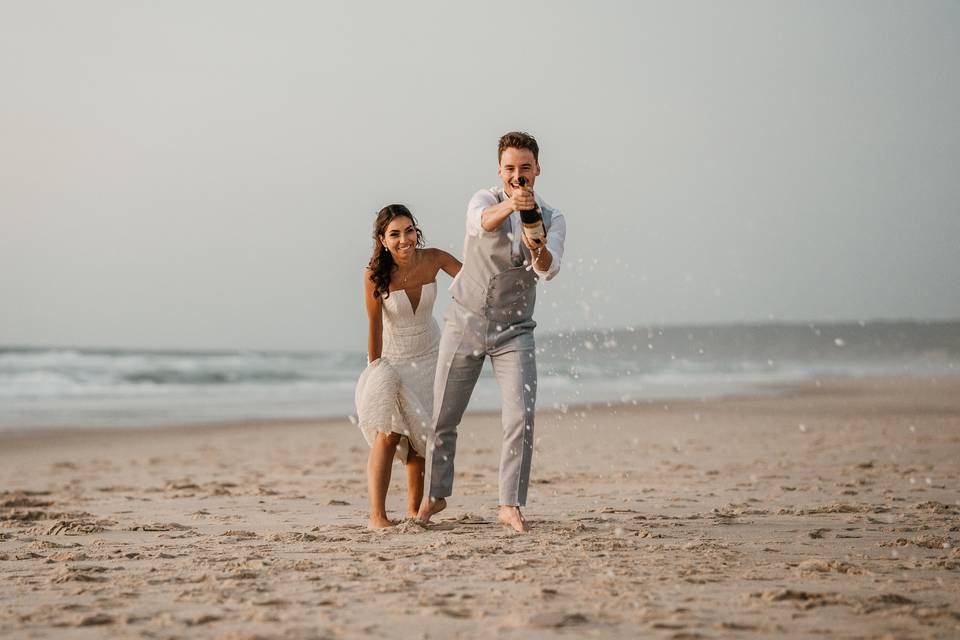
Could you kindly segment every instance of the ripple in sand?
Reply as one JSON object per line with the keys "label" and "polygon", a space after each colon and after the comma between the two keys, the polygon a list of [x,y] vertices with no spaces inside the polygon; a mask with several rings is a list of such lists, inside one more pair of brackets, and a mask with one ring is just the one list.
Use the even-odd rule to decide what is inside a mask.
{"label": "ripple in sand", "polygon": [[731,622],[722,622],[714,625],[714,628],[721,630],[742,631],[760,631],[761,627],[745,623]]}
{"label": "ripple in sand", "polygon": [[810,515],[840,513],[885,513],[889,511],[889,508],[883,505],[860,504],[838,503],[831,504],[803,509],[795,509],[783,508],[777,511],[777,515]]}
{"label": "ripple in sand", "polygon": [[198,626],[220,621],[224,617],[214,614],[199,614],[191,618],[182,621],[188,626]]}
{"label": "ripple in sand", "polygon": [[0,508],[8,509],[17,508],[39,508],[51,506],[55,503],[51,500],[38,499],[24,493],[15,492],[11,493],[5,492],[0,499]]}
{"label": "ripple in sand", "polygon": [[188,478],[184,479],[168,481],[164,486],[164,490],[168,491],[189,490],[199,489],[201,487]]}
{"label": "ripple in sand", "polygon": [[256,606],[285,607],[289,606],[290,602],[286,600],[275,598],[266,600],[258,601],[253,601],[252,604]]}
{"label": "ripple in sand", "polygon": [[30,522],[38,520],[43,520],[51,518],[47,513],[48,512],[34,510],[22,511],[17,510],[4,514],[0,514],[0,521]]}
{"label": "ripple in sand", "polygon": [[946,504],[934,501],[921,502],[913,507],[917,510],[938,514],[955,514],[960,513],[960,506]]}
{"label": "ripple in sand", "polygon": [[493,524],[493,521],[472,513],[467,512],[456,518],[455,522],[458,524],[477,525],[488,525]]}
{"label": "ripple in sand", "polygon": [[899,538],[894,541],[881,543],[880,547],[886,547],[915,545],[919,547],[938,550],[945,549],[949,549],[954,546],[951,540],[947,536],[925,535],[921,535],[912,540],[904,538]]}
{"label": "ripple in sand", "polygon": [[413,518],[409,518],[392,527],[382,530],[387,533],[398,534],[417,534],[425,532],[427,529],[427,525],[421,521]]}
{"label": "ripple in sand", "polygon": [[192,527],[174,522],[164,523],[158,523],[154,523],[133,525],[133,526],[122,529],[125,531],[162,532],[171,531],[181,531],[194,529]]}
{"label": "ripple in sand", "polygon": [[105,582],[108,580],[106,576],[100,575],[110,570],[106,567],[98,566],[90,566],[88,567],[65,567],[51,577],[50,582],[57,584],[72,582]]}
{"label": "ripple in sand", "polygon": [[584,615],[580,613],[550,612],[545,612],[531,617],[528,621],[529,626],[541,628],[560,628],[573,626],[588,623],[588,618]]}
{"label": "ripple in sand", "polygon": [[240,530],[229,530],[221,534],[222,537],[232,537],[242,539],[249,539],[258,538],[258,536],[255,532]]}
{"label": "ripple in sand", "polygon": [[828,561],[820,559],[809,559],[801,562],[797,567],[801,573],[829,573],[833,572],[852,575],[873,575],[869,571],[842,561],[832,560]]}
{"label": "ripple in sand", "polygon": [[724,517],[735,517],[745,515],[765,515],[769,513],[769,510],[761,508],[755,508],[745,503],[730,503],[724,506],[716,508],[712,511],[712,515]]}
{"label": "ripple in sand", "polygon": [[259,577],[259,573],[252,571],[238,571],[224,577],[224,579],[241,580],[254,580]]}
{"label": "ripple in sand", "polygon": [[292,543],[297,543],[314,542],[318,540],[318,536],[300,532],[289,532],[287,533],[278,533],[274,534],[269,538],[271,542]]}
{"label": "ripple in sand", "polygon": [[85,535],[97,533],[101,533],[108,530],[108,526],[118,524],[114,521],[110,520],[61,520],[49,527],[37,530],[32,530],[33,533],[39,533],[42,535]]}
{"label": "ripple in sand", "polygon": [[109,625],[115,623],[115,618],[105,613],[97,613],[79,618],[75,625],[80,627],[97,626]]}
{"label": "ripple in sand", "polygon": [[66,562],[83,561],[88,559],[87,553],[79,552],[72,552],[62,551],[50,555],[49,560],[56,562]]}
{"label": "ripple in sand", "polygon": [[818,593],[786,589],[772,589],[761,592],[756,592],[749,594],[749,598],[769,603],[782,602],[790,602],[803,609],[810,609],[822,606],[849,604],[847,599],[836,593]]}

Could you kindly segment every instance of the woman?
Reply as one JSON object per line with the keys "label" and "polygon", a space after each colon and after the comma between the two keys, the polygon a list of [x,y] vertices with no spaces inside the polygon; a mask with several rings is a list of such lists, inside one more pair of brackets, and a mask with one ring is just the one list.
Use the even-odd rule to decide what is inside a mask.
{"label": "woman", "polygon": [[386,515],[385,502],[394,456],[407,466],[408,517],[415,517],[422,497],[428,431],[433,411],[433,388],[440,332],[432,313],[437,291],[436,275],[441,270],[453,277],[460,271],[461,263],[445,251],[424,248],[422,233],[410,211],[404,205],[392,204],[380,210],[375,221],[373,254],[364,275],[364,295],[368,318],[368,366],[358,381],[356,397],[359,426],[371,448],[367,467],[370,508],[368,528],[384,528],[394,524]]}

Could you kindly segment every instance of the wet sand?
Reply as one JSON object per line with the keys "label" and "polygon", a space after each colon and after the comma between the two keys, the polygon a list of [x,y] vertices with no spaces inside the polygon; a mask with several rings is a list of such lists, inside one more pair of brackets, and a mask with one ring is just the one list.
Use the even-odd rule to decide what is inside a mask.
{"label": "wet sand", "polygon": [[[782,395],[591,408],[539,415],[527,518],[534,531],[521,536],[495,523],[499,424],[496,415],[471,415],[461,427],[455,493],[448,508],[427,528],[410,521],[385,531],[366,530],[365,443],[348,420],[126,431],[0,436],[0,638],[194,637],[199,638],[501,637],[694,638],[960,638],[960,378],[844,381],[785,389]],[[404,513],[403,472],[396,465],[388,505],[397,518]]]}

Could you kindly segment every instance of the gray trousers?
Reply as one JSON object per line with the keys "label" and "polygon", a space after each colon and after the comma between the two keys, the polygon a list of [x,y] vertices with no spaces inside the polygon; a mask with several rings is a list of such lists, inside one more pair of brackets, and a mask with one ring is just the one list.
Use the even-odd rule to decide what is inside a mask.
{"label": "gray trousers", "polygon": [[503,433],[499,472],[499,505],[525,506],[532,455],[537,377],[533,329],[536,323],[528,320],[508,325],[491,320],[469,311],[454,301],[446,311],[440,344],[434,392],[433,440],[427,452],[424,494],[434,498],[443,498],[452,495],[457,437],[457,430],[482,368],[485,357],[489,355],[500,390],[502,403],[501,417]]}

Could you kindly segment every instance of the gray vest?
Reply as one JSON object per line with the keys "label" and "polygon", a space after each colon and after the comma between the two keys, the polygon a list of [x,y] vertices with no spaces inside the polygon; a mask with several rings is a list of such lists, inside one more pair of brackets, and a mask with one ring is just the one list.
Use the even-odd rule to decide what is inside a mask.
{"label": "gray vest", "polygon": [[[536,297],[536,283],[539,278],[530,266],[532,258],[528,249],[519,241],[519,253],[515,253],[515,244],[512,238],[512,224],[508,218],[495,230],[476,236],[468,234],[465,241],[462,268],[450,288],[453,299],[465,308],[490,320],[511,324],[532,320]],[[545,229],[549,229],[554,211],[536,198],[542,213]],[[489,189],[501,203],[506,197],[501,188]]]}

